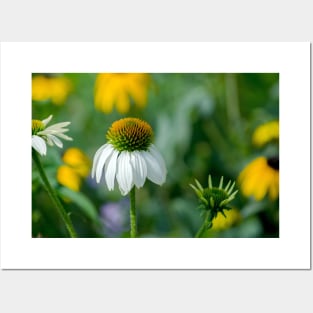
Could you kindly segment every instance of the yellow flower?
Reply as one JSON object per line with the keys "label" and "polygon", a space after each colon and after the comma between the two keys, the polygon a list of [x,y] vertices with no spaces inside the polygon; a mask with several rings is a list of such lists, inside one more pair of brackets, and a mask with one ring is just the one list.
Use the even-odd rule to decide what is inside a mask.
{"label": "yellow flower", "polygon": [[59,167],[57,173],[57,179],[60,184],[69,188],[76,192],[80,190],[82,183],[83,179],[87,177],[89,174],[91,166],[91,162],[87,156],[83,152],[77,148],[69,148],[64,154],[62,158],[65,164]]}
{"label": "yellow flower", "polygon": [[271,121],[260,126],[255,130],[252,136],[252,141],[255,146],[260,147],[271,141],[280,139],[279,138],[279,122],[277,121]]}
{"label": "yellow flower", "polygon": [[229,228],[233,226],[241,220],[241,215],[239,210],[237,209],[230,209],[232,210],[228,210],[224,211],[225,217],[220,211],[217,215],[213,220],[213,225],[211,229],[212,230],[217,231],[221,231]]}
{"label": "yellow flower", "polygon": [[76,148],[70,148],[65,151],[65,152],[62,158],[64,162],[68,165],[74,170],[82,177],[87,177],[90,171],[91,163],[89,159],[80,149]]}
{"label": "yellow flower", "polygon": [[113,109],[114,103],[119,113],[127,113],[130,108],[130,97],[139,108],[142,108],[146,105],[148,93],[149,75],[141,73],[102,73],[97,75],[95,86],[95,105],[97,109],[106,113],[110,113]]}
{"label": "yellow flower", "polygon": [[268,194],[271,200],[277,199],[279,194],[279,162],[277,157],[272,158],[258,157],[245,167],[238,177],[238,181],[241,186],[241,190],[244,196],[248,197],[253,195],[257,201],[261,200]]}
{"label": "yellow flower", "polygon": [[54,77],[49,77],[41,75],[33,76],[32,83],[32,99],[36,101],[45,101],[49,100],[56,105],[61,105],[64,103],[72,88],[71,83],[67,78],[58,76]]}
{"label": "yellow flower", "polygon": [[58,168],[57,175],[57,179],[60,184],[74,191],[78,192],[80,189],[82,181],[80,176],[79,176],[77,172],[70,167],[66,165],[62,165]]}

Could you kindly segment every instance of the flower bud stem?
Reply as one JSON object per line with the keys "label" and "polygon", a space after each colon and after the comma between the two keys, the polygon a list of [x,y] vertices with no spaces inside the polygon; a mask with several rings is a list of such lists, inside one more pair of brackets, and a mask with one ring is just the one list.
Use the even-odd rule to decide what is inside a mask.
{"label": "flower bud stem", "polygon": [[135,198],[135,187],[133,187],[130,192],[130,200],[131,204],[130,209],[130,236],[131,238],[135,238],[137,235],[136,215]]}
{"label": "flower bud stem", "polygon": [[205,215],[204,221],[198,232],[196,233],[195,238],[201,238],[207,229],[211,228],[213,224],[212,223],[214,216],[213,211],[209,209]]}
{"label": "flower bud stem", "polygon": [[52,187],[45,173],[38,154],[37,152],[33,150],[32,153],[32,157],[38,169],[41,178],[44,185],[56,208],[58,213],[64,222],[68,232],[69,232],[70,237],[74,238],[78,237],[75,231],[71,220],[69,216],[65,210],[54,189]]}

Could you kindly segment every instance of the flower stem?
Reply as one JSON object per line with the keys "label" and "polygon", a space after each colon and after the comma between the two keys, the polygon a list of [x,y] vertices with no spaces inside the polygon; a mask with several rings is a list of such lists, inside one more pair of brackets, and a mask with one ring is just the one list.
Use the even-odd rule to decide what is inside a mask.
{"label": "flower stem", "polygon": [[130,199],[131,203],[130,210],[130,236],[131,238],[135,238],[137,234],[136,216],[135,198],[135,187],[133,187],[130,192]]}
{"label": "flower stem", "polygon": [[198,232],[196,233],[195,238],[201,238],[206,230],[212,227],[212,223],[214,216],[212,210],[209,210],[206,214],[204,220],[204,221]]}
{"label": "flower stem", "polygon": [[33,150],[32,157],[38,169],[41,178],[46,189],[54,204],[56,208],[58,213],[62,219],[70,235],[70,237],[74,238],[78,237],[75,231],[71,220],[64,208],[57,195],[55,191],[52,187],[45,173],[39,157],[37,152]]}

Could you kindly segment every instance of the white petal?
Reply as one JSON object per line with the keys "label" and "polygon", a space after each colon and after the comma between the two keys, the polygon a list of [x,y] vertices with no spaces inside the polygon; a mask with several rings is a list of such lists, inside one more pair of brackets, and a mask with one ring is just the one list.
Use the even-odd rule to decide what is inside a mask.
{"label": "white petal", "polygon": [[97,161],[95,165],[94,163],[95,169],[96,182],[98,183],[100,182],[103,171],[104,166],[108,159],[110,157],[114,150],[113,146],[109,144],[108,143],[100,153]]}
{"label": "white petal", "polygon": [[53,116],[54,115],[50,115],[49,117],[43,120],[42,119],[42,123],[46,126],[51,120]]}
{"label": "white petal", "polygon": [[60,129],[65,127],[71,124],[72,123],[68,121],[66,122],[62,122],[54,124],[48,127],[48,128],[53,129]]}
{"label": "white petal", "polygon": [[53,146],[54,144],[50,137],[49,136],[45,136],[45,138],[47,142],[48,145]]}
{"label": "white petal", "polygon": [[41,137],[34,135],[32,137],[32,146],[41,156],[46,155],[47,147],[45,141]]}
{"label": "white petal", "polygon": [[133,178],[132,167],[130,161],[130,153],[126,151],[122,151],[119,156],[118,159],[117,163],[118,167],[117,168],[117,173],[116,177],[118,182],[121,193],[124,195],[128,194],[133,186]]}
{"label": "white petal", "polygon": [[166,176],[166,170],[164,167],[163,163],[150,151],[144,151],[139,153],[144,157],[147,165],[147,177],[153,182],[159,185],[161,185],[165,182]]}
{"label": "white petal", "polygon": [[65,133],[66,132],[70,130],[66,128],[56,128],[52,126],[51,126],[37,133],[38,134],[42,135],[53,134]]}
{"label": "white petal", "polygon": [[51,140],[54,144],[60,148],[64,147],[63,146],[63,144],[61,140],[55,136],[53,135],[47,135],[47,138]]}
{"label": "white petal", "polygon": [[66,131],[65,131],[62,129],[50,129],[49,127],[44,130],[37,133],[37,134],[42,135],[47,135],[52,134],[57,135],[55,134],[63,133],[67,131],[69,130],[67,128]]}
{"label": "white petal", "polygon": [[48,127],[43,130],[45,133],[45,131],[52,132],[65,132],[69,130],[70,129],[65,128],[63,128],[71,123],[72,122],[62,122],[60,123],[54,124]]}
{"label": "white petal", "polygon": [[61,133],[59,133],[55,135],[63,139],[70,141],[74,140],[70,137]]}
{"label": "white petal", "polygon": [[66,140],[70,141],[74,140],[72,138],[66,135],[65,135],[60,131],[50,130],[46,129],[44,130],[39,132],[36,134],[43,136],[47,136],[52,135],[57,136],[61,138]]}
{"label": "white petal", "polygon": [[106,145],[102,145],[96,152],[93,159],[93,164],[91,173],[91,177],[94,178],[96,172],[96,168],[99,158],[99,157],[104,149],[106,148],[108,144],[104,144]]}
{"label": "white petal", "polygon": [[152,154],[158,161],[161,167],[162,167],[162,171],[166,173],[165,174],[166,176],[167,171],[166,167],[165,162],[162,156],[159,152],[155,146],[156,145],[151,144],[149,150]]}
{"label": "white petal", "polygon": [[116,150],[115,149],[106,163],[105,166],[105,178],[107,186],[109,190],[113,190],[114,188],[115,177],[116,173],[117,165],[117,158],[119,154],[119,151]]}
{"label": "white petal", "polygon": [[147,168],[145,159],[141,156],[140,152],[136,151],[132,152],[131,151],[130,158],[131,156],[130,161],[132,166],[133,172],[133,181],[137,188],[141,188],[144,184],[147,176]]}

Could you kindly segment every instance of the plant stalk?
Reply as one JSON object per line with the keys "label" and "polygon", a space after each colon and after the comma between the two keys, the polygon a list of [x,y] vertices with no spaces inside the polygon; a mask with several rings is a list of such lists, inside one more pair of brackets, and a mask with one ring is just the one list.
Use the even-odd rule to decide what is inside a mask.
{"label": "plant stalk", "polygon": [[202,225],[198,231],[195,236],[195,238],[201,238],[207,229],[211,228],[212,227],[212,223],[214,216],[212,210],[210,210],[206,213],[203,224]]}
{"label": "plant stalk", "polygon": [[132,238],[136,238],[137,234],[136,210],[135,203],[135,186],[131,189],[130,194],[130,215],[130,237]]}
{"label": "plant stalk", "polygon": [[65,210],[54,189],[52,187],[46,175],[40,160],[38,153],[35,151],[32,152],[32,157],[37,167],[44,186],[46,189],[56,208],[59,215],[65,224],[66,227],[69,234],[71,238],[77,238],[77,235],[75,231],[71,220],[69,216]]}

